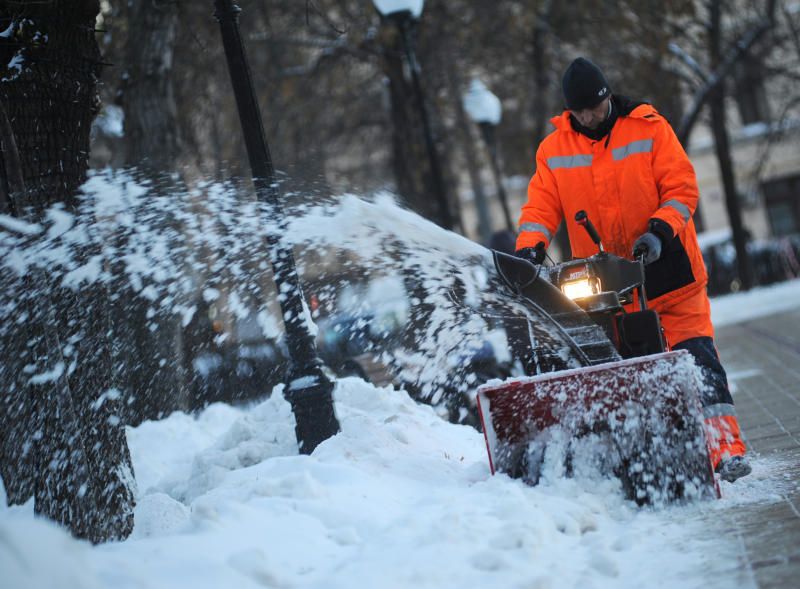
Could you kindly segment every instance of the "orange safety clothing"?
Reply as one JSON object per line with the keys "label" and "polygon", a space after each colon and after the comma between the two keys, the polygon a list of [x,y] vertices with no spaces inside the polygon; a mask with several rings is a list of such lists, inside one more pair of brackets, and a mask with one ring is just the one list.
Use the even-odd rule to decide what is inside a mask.
{"label": "orange safety clothing", "polygon": [[[700,335],[671,344],[672,350],[684,349],[690,352],[701,372],[703,385],[700,391],[700,398],[702,405],[710,457],[715,470],[721,458],[744,454],[746,450],[740,436],[740,431],[733,399],[729,391],[726,373],[719,360],[718,353],[710,336]],[[678,308],[687,306],[693,299],[688,299],[671,308],[664,314],[667,318],[666,325],[673,326],[678,314]],[[699,293],[694,298],[708,300],[704,293]],[[689,316],[693,315],[692,309],[687,309]],[[711,324],[709,319],[707,323],[710,329]]]}
{"label": "orange safety clothing", "polygon": [[700,291],[687,298],[660,311],[659,316],[669,348],[673,348],[682,341],[697,337],[714,337],[714,331],[710,314],[710,304],[706,291]]}
{"label": "orange safety clothing", "polygon": [[565,220],[573,256],[580,258],[597,254],[597,248],[586,231],[574,221],[576,212],[584,210],[598,231],[606,251],[630,259],[635,240],[648,230],[652,220],[673,232],[665,238],[660,259],[645,267],[645,285],[649,306],[659,312],[669,347],[689,350],[704,373],[705,389],[702,398],[710,452],[714,468],[724,456],[744,454],[745,450],[725,374],[714,347],[709,301],[705,289],[707,275],[692,218],[697,205],[699,194],[693,167],[670,125],[650,104],[635,105],[613,97],[619,115],[607,135],[595,141],[572,127],[569,110],[550,120],[557,129],[542,141],[536,155],[536,171],[529,184],[527,202],[522,209],[516,248],[534,247],[541,241],[548,247],[561,222]]}
{"label": "orange safety clothing", "polygon": [[624,116],[620,116],[607,136],[595,142],[572,128],[569,111],[550,120],[557,129],[543,140],[537,151],[537,168],[528,188],[528,201],[522,208],[516,249],[534,246],[542,240],[547,246],[564,218],[574,257],[588,257],[598,250],[584,229],[574,221],[575,213],[584,209],[601,236],[606,251],[630,258],[635,240],[647,231],[649,219],[660,219],[672,229],[673,239],[663,247],[661,259],[646,267],[646,288],[653,307],[659,311],[703,289],[708,280],[692,219],[698,200],[698,190],[693,167],[669,124],[651,105],[641,104]]}
{"label": "orange safety clothing", "polygon": [[735,416],[727,415],[726,416],[708,417],[704,420],[706,432],[706,436],[709,453],[713,469],[716,470],[721,460],[733,456],[746,454],[746,448],[741,439],[741,434],[737,418]]}

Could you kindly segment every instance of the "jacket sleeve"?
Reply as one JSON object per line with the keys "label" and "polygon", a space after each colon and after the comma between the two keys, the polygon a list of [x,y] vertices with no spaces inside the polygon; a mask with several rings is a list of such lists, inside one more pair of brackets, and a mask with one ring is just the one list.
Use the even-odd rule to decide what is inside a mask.
{"label": "jacket sleeve", "polygon": [[519,232],[516,244],[517,250],[528,247],[534,247],[540,242],[544,242],[548,247],[563,217],[563,213],[560,201],[555,177],[547,162],[540,144],[536,157],[536,171],[528,186],[528,199],[522,210],[519,222]]}
{"label": "jacket sleeve", "polygon": [[658,129],[654,137],[653,156],[653,171],[659,195],[660,206],[651,218],[661,220],[669,226],[674,237],[683,230],[696,210],[699,194],[694,168],[671,127],[666,120],[662,119],[658,123]]}

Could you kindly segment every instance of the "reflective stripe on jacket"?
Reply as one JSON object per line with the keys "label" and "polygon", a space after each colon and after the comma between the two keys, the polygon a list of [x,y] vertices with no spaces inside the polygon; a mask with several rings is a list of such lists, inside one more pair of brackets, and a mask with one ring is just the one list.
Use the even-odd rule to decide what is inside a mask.
{"label": "reflective stripe on jacket", "polygon": [[679,301],[704,287],[707,277],[692,218],[699,197],[694,169],[668,122],[651,105],[641,104],[627,114],[621,114],[608,135],[596,142],[573,129],[568,111],[550,120],[557,129],[543,140],[537,151],[536,171],[528,186],[528,202],[522,207],[516,248],[533,247],[542,240],[548,246],[560,223],[565,218],[573,257],[586,257],[598,252],[588,233],[573,220],[577,211],[585,210],[601,236],[605,250],[630,259],[635,240],[648,229],[648,221],[652,218],[661,219],[671,227],[674,238],[664,246],[661,259],[646,267],[646,286],[648,295],[657,309]]}

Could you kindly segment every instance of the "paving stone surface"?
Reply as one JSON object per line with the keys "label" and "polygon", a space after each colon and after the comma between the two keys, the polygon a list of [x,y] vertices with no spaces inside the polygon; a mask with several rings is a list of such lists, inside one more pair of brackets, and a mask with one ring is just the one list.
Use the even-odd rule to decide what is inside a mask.
{"label": "paving stone surface", "polygon": [[[762,476],[768,493],[764,500],[747,503],[714,514],[715,524],[729,538],[735,538],[739,545],[738,574],[743,586],[754,586],[760,589],[800,587],[800,309],[717,329],[717,344],[724,365],[728,373],[741,426],[756,468],[753,476]],[[731,486],[727,492],[736,493],[735,487]]]}

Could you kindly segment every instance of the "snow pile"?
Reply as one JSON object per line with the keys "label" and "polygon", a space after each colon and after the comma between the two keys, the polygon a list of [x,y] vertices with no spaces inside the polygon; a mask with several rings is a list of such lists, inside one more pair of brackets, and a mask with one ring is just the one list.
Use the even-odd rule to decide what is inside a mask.
{"label": "snow pile", "polygon": [[[22,571],[19,583],[8,587],[26,587],[47,572],[63,586],[156,587],[418,587],[622,587],[661,586],[684,587],[704,575],[706,553],[725,563],[728,547],[716,537],[706,538],[686,520],[698,507],[643,512],[623,500],[615,480],[563,479],[555,467],[536,488],[502,476],[490,477],[483,438],[473,428],[446,423],[429,407],[416,404],[404,392],[377,388],[356,379],[341,379],[334,394],[343,432],[322,444],[312,456],[299,456],[293,446],[291,413],[281,394],[245,410],[215,405],[194,419],[178,412],[159,422],[148,422],[128,432],[140,489],[134,535],[126,542],[91,548],[30,517],[30,506],[0,512],[0,533],[12,542],[0,542],[3,570]],[[69,585],[70,570],[80,574],[78,585]]]}
{"label": "snow pile", "polygon": [[5,506],[5,494],[0,492],[0,568],[3,588],[12,589],[50,589],[54,587],[65,589],[93,589],[101,586],[90,564],[92,554],[88,544],[74,540],[67,531],[48,521],[34,518],[27,513],[11,513]]}
{"label": "snow pile", "polygon": [[[710,559],[729,569],[738,544],[702,528],[695,516],[731,505],[730,500],[660,511],[639,510],[623,499],[618,482],[589,476],[566,479],[560,463],[545,464],[540,486],[530,487],[504,476],[490,477],[483,437],[472,428],[445,423],[431,407],[416,404],[405,392],[372,386],[356,379],[339,379],[334,397],[343,432],[322,444],[311,457],[297,455],[291,410],[279,393],[246,409],[214,404],[195,417],[178,412],[159,422],[145,422],[128,433],[139,489],[135,531],[128,541],[96,547],[72,539],[54,525],[34,518],[31,504],[0,510],[0,567],[3,587],[361,587],[574,587],[709,586]],[[229,187],[219,186],[162,197],[135,183],[99,176],[87,184],[86,210],[76,217],[54,207],[40,226],[0,216],[0,251],[9,287],[36,269],[46,269],[56,286],[79,290],[98,281],[136,298],[154,331],[161,316],[179,317],[184,328],[199,314],[200,305],[223,298],[233,314],[245,319],[257,310],[262,337],[280,337],[278,321],[271,321],[261,288],[269,263],[263,240],[271,228],[257,202],[244,201]],[[405,351],[397,354],[423,397],[440,398],[445,385],[465,394],[477,381],[458,369],[473,349],[484,342],[491,322],[480,312],[489,303],[513,303],[484,297],[492,262],[483,248],[400,209],[385,195],[370,203],[349,195],[337,202],[299,208],[287,236],[308,251],[336,250],[347,270],[379,275],[386,285],[372,300],[389,290],[408,287],[409,303],[426,314],[410,318]],[[753,480],[737,483],[738,501],[772,499],[772,466],[757,463]],[[9,294],[19,291],[8,287],[0,304],[20,327],[25,325],[24,307]],[[800,300],[790,284],[786,297]]]}

